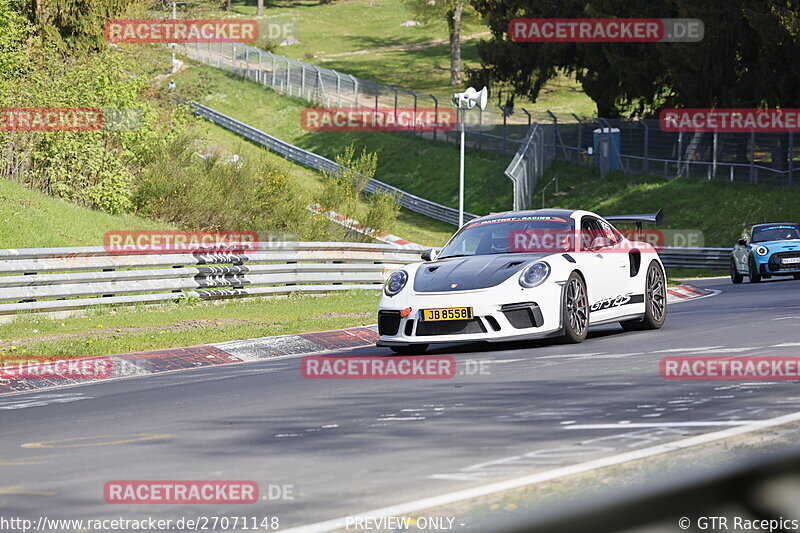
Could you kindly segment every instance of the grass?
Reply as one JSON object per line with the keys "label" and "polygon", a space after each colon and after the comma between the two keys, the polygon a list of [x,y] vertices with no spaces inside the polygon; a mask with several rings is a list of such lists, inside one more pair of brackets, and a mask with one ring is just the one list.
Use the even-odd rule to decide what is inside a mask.
{"label": "grass", "polygon": [[192,301],[154,306],[106,307],[89,310],[83,315],[60,319],[54,319],[32,314],[18,315],[15,321],[0,325],[0,361],[28,356],[46,356],[53,359],[76,356],[104,355],[182,346],[187,346],[250,338],[343,328],[376,323],[375,310],[381,292],[372,290],[357,290],[318,296],[309,295],[209,302]]}
{"label": "grass", "polygon": [[[301,127],[300,113],[308,104],[303,100],[283,96],[255,83],[235,77],[214,68],[195,65],[177,75],[178,86],[186,98],[195,98],[202,103],[293,144],[327,157],[332,158],[350,144],[378,153],[379,159],[376,178],[409,192],[451,207],[457,207],[459,150],[457,145],[418,138],[409,134],[388,132],[308,132]],[[503,173],[510,160],[510,155],[471,149],[467,151],[465,181],[465,202],[467,211],[479,214],[508,210],[512,204],[512,184]]]}
{"label": "grass", "polygon": [[693,229],[703,231],[705,247],[733,247],[745,225],[762,222],[800,220],[800,189],[681,178],[669,180],[650,175],[625,175],[614,170],[603,179],[595,168],[556,162],[547,171],[534,194],[534,204],[541,206],[541,187],[558,174],[559,180],[559,193],[550,185],[545,194],[545,207],[585,209],[604,215],[654,212],[661,208],[665,209],[663,229]]}
{"label": "grass", "polygon": [[[414,19],[414,13],[402,0],[340,0],[324,6],[316,0],[266,0],[264,20],[279,22],[292,21],[297,24],[298,44],[275,48],[275,53],[377,82],[413,90],[423,94],[432,93],[441,99],[448,99],[454,91],[450,84],[450,54],[446,20],[421,21],[422,26],[402,27],[403,22]],[[547,84],[535,103],[524,97],[516,97],[516,107],[525,107],[530,112],[576,113],[581,116],[595,116],[597,107],[572,77],[559,76]],[[464,24],[462,31],[462,60],[465,69],[480,67],[476,43],[489,37],[489,28],[473,20]],[[233,0],[232,7],[234,15],[255,18],[256,0]],[[490,103],[501,104],[494,89]],[[216,15],[229,16],[223,12],[215,11]]]}
{"label": "grass", "polygon": [[102,246],[105,232],[116,230],[149,230],[170,229],[167,224],[127,215],[116,216],[85,208],[26,188],[16,182],[0,179],[0,248],[28,248],[74,246]]}
{"label": "grass", "polygon": [[[442,246],[456,229],[453,225],[438,221],[402,208],[395,223],[388,231],[410,241],[427,246]],[[223,128],[210,123],[206,123],[206,135],[210,142],[228,152],[245,157],[256,157],[263,148],[247,141]],[[287,165],[295,179],[308,190],[315,191],[321,189],[321,180],[318,172],[287,161]],[[362,215],[366,214],[366,203],[362,203]]]}

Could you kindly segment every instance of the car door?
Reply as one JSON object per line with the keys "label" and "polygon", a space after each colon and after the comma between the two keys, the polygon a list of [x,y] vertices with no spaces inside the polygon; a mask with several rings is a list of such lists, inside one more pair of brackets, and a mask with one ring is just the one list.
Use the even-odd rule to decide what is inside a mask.
{"label": "car door", "polygon": [[579,244],[582,252],[578,254],[583,264],[582,271],[586,279],[588,296],[592,319],[602,319],[613,306],[618,297],[624,296],[627,285],[628,263],[627,256],[619,250],[620,243],[615,241],[609,233],[609,226],[598,218],[587,215],[582,217]]}
{"label": "car door", "polygon": [[749,245],[751,241],[751,228],[746,228],[742,233],[740,239],[735,245],[732,252],[733,259],[736,263],[738,271],[741,273],[746,273],[748,268],[749,249]]}

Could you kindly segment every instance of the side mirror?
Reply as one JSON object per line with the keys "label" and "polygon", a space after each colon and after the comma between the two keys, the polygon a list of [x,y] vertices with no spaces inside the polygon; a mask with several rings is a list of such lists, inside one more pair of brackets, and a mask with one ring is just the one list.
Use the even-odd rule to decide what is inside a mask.
{"label": "side mirror", "polygon": [[742,239],[744,238],[738,240],[738,244],[742,246],[746,246],[747,244],[747,243],[746,239]]}
{"label": "side mirror", "polygon": [[435,249],[431,248],[429,248],[422,252],[421,257],[422,260],[428,262],[433,261],[436,259],[437,253]]}

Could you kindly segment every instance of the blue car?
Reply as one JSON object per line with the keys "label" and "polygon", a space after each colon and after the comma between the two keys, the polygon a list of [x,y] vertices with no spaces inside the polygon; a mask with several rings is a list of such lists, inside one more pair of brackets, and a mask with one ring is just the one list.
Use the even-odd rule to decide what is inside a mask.
{"label": "blue car", "polygon": [[783,276],[792,275],[796,279],[800,279],[800,224],[794,223],[765,223],[751,226],[746,229],[732,251],[731,266],[731,281],[736,284],[742,283],[744,276],[748,276],[750,283],[756,283],[774,276]]}

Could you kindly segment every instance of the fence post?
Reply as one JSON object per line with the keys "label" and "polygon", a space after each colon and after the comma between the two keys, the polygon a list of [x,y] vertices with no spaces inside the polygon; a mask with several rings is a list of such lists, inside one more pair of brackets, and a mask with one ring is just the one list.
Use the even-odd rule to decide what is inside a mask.
{"label": "fence post", "polygon": [[755,133],[753,130],[750,137],[750,183],[756,183],[755,162]]}
{"label": "fence post", "polygon": [[503,106],[498,106],[502,113],[503,117],[503,123],[502,146],[502,152],[504,153],[506,152],[507,132],[507,119],[506,108]]}
{"label": "fence post", "polygon": [[272,65],[271,82],[271,86],[274,88],[276,84],[276,57],[274,53],[268,52],[272,57]]}
{"label": "fence post", "polygon": [[484,110],[479,107],[478,112],[479,110],[479,115],[478,136],[478,149],[481,150],[482,148],[482,138],[483,136],[482,131],[483,133],[482,122],[483,111]]}
{"label": "fence post", "polygon": [[788,134],[788,142],[789,144],[787,153],[788,173],[788,186],[793,186],[793,156],[794,142],[793,133],[791,130]]}
{"label": "fence post", "polygon": [[[438,126],[439,124],[438,105],[438,101],[434,95],[430,94],[429,95],[432,99],[434,103],[434,109],[436,125]],[[433,140],[437,140],[437,132],[438,128],[434,126],[433,133]]]}
{"label": "fence post", "polygon": [[291,85],[290,70],[290,66],[291,66],[289,58],[286,58],[287,67],[286,78],[286,88],[289,95],[291,96]]}
{"label": "fence post", "polygon": [[259,61],[258,66],[257,83],[264,85],[263,80],[264,76],[262,64],[263,60],[263,54],[261,50],[259,50]]}
{"label": "fence post", "polygon": [[717,175],[718,165],[718,131],[715,131],[713,137],[713,156],[712,175],[712,179],[716,179]]}
{"label": "fence post", "polygon": [[398,93],[397,88],[393,86],[389,86],[389,87],[393,92],[393,110],[395,121],[396,123],[397,121],[398,99]]}
{"label": "fence post", "polygon": [[249,57],[249,51],[250,51],[249,47],[245,45],[245,77],[249,77],[250,72]]}
{"label": "fence post", "polygon": [[683,132],[680,132],[678,136],[678,157],[677,162],[678,170],[677,175],[679,178],[682,174],[681,166],[682,160],[683,151],[682,146],[683,148]]}
{"label": "fence post", "polygon": [[649,129],[644,119],[639,121],[644,129],[643,154],[643,172],[648,174],[649,170]]}
{"label": "fence post", "polygon": [[301,78],[300,91],[300,95],[302,98],[305,92],[305,74],[306,70],[305,67],[305,63],[301,62]]}
{"label": "fence post", "polygon": [[337,108],[341,108],[341,102],[342,104],[341,95],[341,79],[338,72],[334,70],[333,71],[333,72],[336,77],[336,81],[337,103]]}
{"label": "fence post", "polygon": [[527,122],[527,126],[530,127],[531,125],[531,116],[529,112],[524,108],[519,108],[526,114]]}
{"label": "fence post", "polygon": [[[413,95],[414,101],[413,116],[416,117],[417,115],[417,103],[418,99],[417,94],[413,91],[411,91],[412,95]],[[414,120],[412,124],[413,124],[413,129],[412,131],[416,132],[416,120]]]}
{"label": "fence post", "polygon": [[[578,130],[576,142],[576,153],[579,158],[582,151],[582,131],[583,123],[579,117],[576,114],[572,113],[570,114],[574,117],[578,124]],[[588,165],[588,157],[585,160]]]}
{"label": "fence post", "polygon": [[357,79],[352,75],[349,75],[349,76],[353,82],[354,88],[355,97],[354,104],[354,108],[358,108],[358,104],[359,88]]}
{"label": "fence post", "polygon": [[237,70],[236,51],[236,44],[232,44],[232,63],[231,72],[235,74],[236,74]]}
{"label": "fence post", "polygon": [[566,150],[566,148],[563,142],[558,125],[557,117],[549,110],[545,112],[552,118],[554,125],[557,139],[562,148],[562,152],[565,160],[568,160],[568,156]]}

